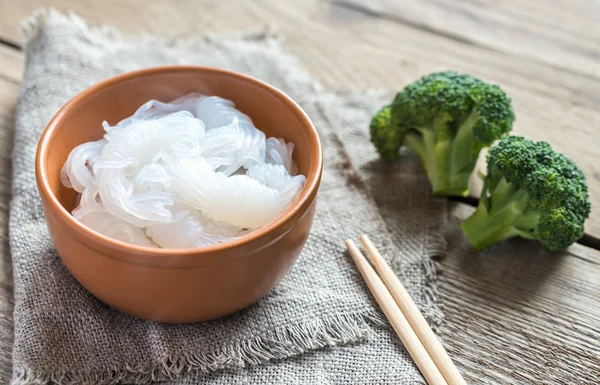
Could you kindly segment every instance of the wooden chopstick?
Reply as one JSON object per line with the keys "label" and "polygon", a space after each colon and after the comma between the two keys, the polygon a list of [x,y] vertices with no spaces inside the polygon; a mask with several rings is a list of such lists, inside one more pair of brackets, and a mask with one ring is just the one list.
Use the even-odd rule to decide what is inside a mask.
{"label": "wooden chopstick", "polygon": [[413,359],[429,385],[447,385],[447,383],[415,333],[388,290],[384,284],[365,257],[359,250],[356,245],[352,240],[346,240],[346,246],[351,256],[377,302],[409,353]]}
{"label": "wooden chopstick", "polygon": [[427,352],[449,385],[466,385],[465,381],[435,334],[432,330],[405,288],[370,240],[367,235],[362,235],[360,239],[379,275],[383,281],[412,328],[422,343]]}

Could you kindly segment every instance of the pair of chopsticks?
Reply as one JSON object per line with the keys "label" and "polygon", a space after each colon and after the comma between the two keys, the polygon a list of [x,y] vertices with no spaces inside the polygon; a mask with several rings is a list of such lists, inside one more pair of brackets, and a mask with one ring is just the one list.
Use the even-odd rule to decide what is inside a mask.
{"label": "pair of chopsticks", "polygon": [[360,239],[379,275],[375,271],[371,265],[352,240],[346,240],[346,246],[351,256],[379,305],[429,385],[466,385],[465,381],[432,330],[405,288],[370,240],[366,235],[362,235]]}

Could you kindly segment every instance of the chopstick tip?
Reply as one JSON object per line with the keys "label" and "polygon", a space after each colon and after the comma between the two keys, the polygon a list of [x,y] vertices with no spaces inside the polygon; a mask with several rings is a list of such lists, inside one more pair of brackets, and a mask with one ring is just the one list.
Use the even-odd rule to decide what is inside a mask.
{"label": "chopstick tip", "polygon": [[374,248],[373,244],[370,239],[366,234],[362,234],[360,237],[360,241],[363,246],[368,250]]}

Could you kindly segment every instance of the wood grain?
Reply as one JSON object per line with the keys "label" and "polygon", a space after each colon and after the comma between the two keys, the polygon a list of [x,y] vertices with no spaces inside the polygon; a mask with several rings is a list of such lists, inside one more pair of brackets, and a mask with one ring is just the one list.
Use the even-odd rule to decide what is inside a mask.
{"label": "wood grain", "polygon": [[[512,97],[517,116],[514,132],[538,140],[545,140],[577,162],[586,174],[591,192],[592,214],[586,225],[586,233],[600,240],[600,215],[596,215],[596,208],[600,208],[600,164],[596,160],[597,150],[600,146],[600,131],[596,126],[600,120],[600,77],[550,65],[540,58],[533,58],[474,44],[409,24],[395,21],[393,16],[397,9],[389,6],[391,16],[386,18],[344,5],[315,0],[288,2],[262,0],[247,2],[204,0],[201,6],[194,0],[180,0],[177,7],[166,7],[168,2],[135,0],[123,3],[117,0],[95,1],[50,0],[38,1],[24,0],[9,7],[1,7],[2,3],[11,0],[0,0],[0,7],[9,10],[0,14],[0,38],[16,43],[16,20],[25,17],[41,4],[51,4],[64,11],[71,9],[95,24],[112,24],[128,33],[153,33],[161,35],[187,37],[208,32],[234,32],[270,23],[276,24],[286,37],[288,45],[301,59],[311,73],[331,87],[356,89],[379,88],[394,92],[425,73],[450,68],[470,73],[500,85]],[[586,13],[575,6],[565,6],[567,14],[577,15]],[[409,12],[419,2],[407,2],[407,12],[416,19],[420,12]],[[479,184],[475,183],[472,194],[477,197]],[[459,1],[455,12],[460,13],[464,3]],[[442,11],[432,6],[425,14]],[[520,1],[512,0],[513,8],[519,9]],[[448,10],[449,21],[457,17]],[[531,34],[535,37],[537,32],[532,25]],[[496,7],[495,2],[489,2],[489,7]],[[585,33],[593,34],[593,27]],[[556,13],[561,9],[552,6]],[[12,24],[2,19],[12,19]],[[526,28],[522,22],[518,28]],[[594,36],[600,39],[600,32]]]}
{"label": "wood grain", "polygon": [[21,79],[24,65],[24,56],[22,52],[12,47],[0,44],[0,78],[13,83],[19,83]]}
{"label": "wood grain", "polygon": [[564,2],[552,2],[536,0],[505,1],[457,0],[429,0],[421,1],[401,0],[329,0],[335,3],[383,18],[424,30],[455,41],[474,45],[515,56],[534,60],[565,71],[596,77],[600,76],[600,68],[597,64],[600,54],[597,49],[600,44],[600,14],[597,3],[580,0]]}
{"label": "wood grain", "polygon": [[480,254],[471,249],[458,227],[458,221],[471,213],[474,208],[457,203],[451,212],[451,219],[447,231],[449,253],[442,263],[443,271],[439,285],[445,319],[442,336],[452,357],[469,384],[597,384],[600,377],[600,295],[600,252],[577,245],[572,246],[568,251],[551,253],[543,250],[534,242],[515,240],[507,242]]}
{"label": "wood grain", "polygon": [[[588,1],[550,2],[539,0],[465,1],[433,0],[422,2],[401,1],[403,9],[386,2],[372,3],[376,13],[350,7],[346,4],[314,0],[288,1],[263,0],[242,2],[210,0],[179,0],[175,8],[168,0],[95,1],[89,0],[0,0],[0,39],[18,46],[17,22],[42,5],[52,5],[64,11],[71,9],[95,24],[113,24],[126,33],[187,37],[208,32],[234,32],[274,22],[287,39],[287,44],[313,75],[329,86],[346,89],[382,88],[392,92],[425,73],[448,68],[468,72],[499,84],[512,96],[517,114],[516,132],[538,140],[545,139],[578,162],[588,177],[594,210],[586,231],[600,239],[600,215],[595,214],[600,206],[600,166],[596,160],[600,137],[594,125],[600,123],[600,77],[594,60],[600,35],[597,29],[600,5]],[[502,384],[596,384],[600,374],[600,252],[576,245],[563,253],[547,253],[533,242],[511,241],[480,255],[470,250],[456,223],[472,209],[459,203],[454,209],[448,230],[449,254],[443,262],[440,289],[447,321],[442,335],[451,355],[469,383]],[[5,244],[13,112],[24,60],[22,53],[0,42],[0,240],[0,382],[10,377],[10,355],[12,336],[12,278],[9,255]],[[398,20],[399,8],[404,10],[404,20]],[[471,41],[462,36],[472,32]]]}

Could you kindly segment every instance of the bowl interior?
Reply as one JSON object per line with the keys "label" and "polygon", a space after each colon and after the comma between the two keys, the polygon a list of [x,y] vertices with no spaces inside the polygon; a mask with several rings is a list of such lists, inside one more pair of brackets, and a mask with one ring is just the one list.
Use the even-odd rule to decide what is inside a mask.
{"label": "bowl interior", "polygon": [[79,95],[71,104],[71,108],[64,109],[53,132],[48,138],[48,151],[44,154],[47,178],[51,191],[66,210],[71,212],[76,203],[76,192],[63,186],[60,181],[60,170],[72,149],[81,143],[100,139],[104,133],[102,122],[106,120],[111,125],[133,114],[135,110],[150,99],[168,102],[191,92],[198,92],[208,95],[216,95],[233,101],[237,108],[251,117],[256,127],[265,132],[267,136],[281,137],[295,143],[294,157],[300,172],[308,177],[314,151],[314,139],[295,108],[278,93],[260,83],[248,78],[216,70],[193,68],[182,68],[168,71],[157,71],[143,72],[136,76],[117,81],[113,81],[94,92],[90,92]]}

